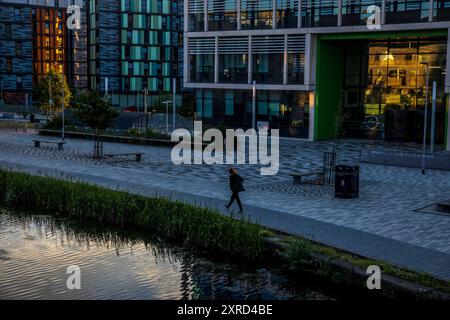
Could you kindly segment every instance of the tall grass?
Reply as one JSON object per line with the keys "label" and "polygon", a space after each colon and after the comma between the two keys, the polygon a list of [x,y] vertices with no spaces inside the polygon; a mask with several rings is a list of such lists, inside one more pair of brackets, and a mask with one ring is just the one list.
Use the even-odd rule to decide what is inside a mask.
{"label": "tall grass", "polygon": [[8,171],[0,169],[0,205],[9,208],[31,212],[65,216],[88,222],[98,222],[104,224],[123,227],[128,226],[151,230],[156,234],[166,239],[203,249],[215,254],[223,254],[254,259],[261,255],[264,245],[264,229],[258,225],[245,221],[237,221],[211,209],[197,207],[161,198],[150,198],[119,191],[115,191],[84,183],[61,180]]}

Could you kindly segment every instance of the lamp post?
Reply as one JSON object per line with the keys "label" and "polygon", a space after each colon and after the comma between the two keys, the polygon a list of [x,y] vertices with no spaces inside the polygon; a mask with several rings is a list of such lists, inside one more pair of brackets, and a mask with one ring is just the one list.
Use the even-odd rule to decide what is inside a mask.
{"label": "lamp post", "polygon": [[436,123],[435,125],[436,119],[436,109],[437,89],[437,82],[433,80],[432,99],[432,116],[430,145],[430,153],[434,153],[435,151],[435,131]]}
{"label": "lamp post", "polygon": [[52,98],[52,77],[50,74],[49,79],[49,110],[47,110],[47,121],[49,118],[49,116],[51,113],[53,101]]}
{"label": "lamp post", "polygon": [[147,101],[147,97],[149,93],[148,89],[146,88],[145,87],[143,91],[144,97],[144,105],[145,119],[146,123],[145,124],[145,128],[147,132],[148,130],[148,112]]}
{"label": "lamp post", "polygon": [[253,81],[252,88],[252,127],[255,131],[256,129],[256,81]]}
{"label": "lamp post", "polygon": [[64,82],[65,78],[64,77],[64,71],[62,74],[62,131],[61,129],[62,138],[63,142],[65,139],[65,101]]}
{"label": "lamp post", "polygon": [[173,117],[173,131],[177,130],[176,129],[176,94],[177,86],[176,78],[173,78],[172,83],[172,87],[173,91],[172,96]]}
{"label": "lamp post", "polygon": [[422,173],[424,176],[425,172],[425,159],[426,151],[427,133],[428,113],[428,97],[429,77],[429,63],[427,62],[421,62],[421,64],[426,66],[426,85],[425,100],[424,121],[423,140],[422,161]]}
{"label": "lamp post", "polygon": [[170,132],[169,131],[169,125],[168,112],[169,106],[168,108],[169,104],[173,101],[168,100],[167,101],[163,101],[163,105],[164,103],[166,107],[166,115],[165,119],[166,125],[166,133]]}
{"label": "lamp post", "polygon": [[3,85],[1,77],[0,78],[0,104],[3,105],[4,103],[3,87]]}

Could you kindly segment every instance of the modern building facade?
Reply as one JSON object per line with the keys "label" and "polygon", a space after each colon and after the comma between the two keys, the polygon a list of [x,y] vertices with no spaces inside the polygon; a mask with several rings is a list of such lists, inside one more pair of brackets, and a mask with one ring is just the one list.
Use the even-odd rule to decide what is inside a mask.
{"label": "modern building facade", "polygon": [[[60,73],[64,73],[71,86],[82,89],[87,87],[86,23],[83,11],[84,1],[78,0],[42,1],[22,0],[0,0],[0,86],[3,99],[7,102],[24,104],[27,97],[31,102],[33,85],[50,70],[55,70]],[[67,29],[67,15],[67,7],[74,4],[78,5],[81,10],[81,29]]]}
{"label": "modern building facade", "polygon": [[[183,60],[183,1],[160,0],[0,0],[0,84],[7,101],[23,103],[26,93],[31,101],[32,87],[50,68],[65,74],[71,86],[79,90],[87,88],[103,92],[108,91],[114,105],[124,108],[129,106],[138,107],[143,105],[144,90],[148,89],[148,104],[152,97],[166,93],[171,94],[175,85],[178,93],[182,92]],[[70,29],[66,27],[68,16],[67,7],[74,4],[79,5],[81,9],[80,29]]]}
{"label": "modern building facade", "polygon": [[113,104],[123,107],[132,106],[143,106],[143,91],[147,88],[149,96],[155,96],[165,93],[170,94],[173,89],[173,78],[179,93],[183,82],[183,48],[182,44],[183,26],[183,1],[157,0],[88,0],[88,23],[89,87],[94,90],[107,91],[111,95]]}
{"label": "modern building facade", "polygon": [[448,125],[449,113],[450,76],[447,71],[450,63],[450,1],[435,0],[227,0],[186,0],[184,6],[184,86],[195,91],[196,117],[206,122],[232,127],[250,128],[254,125],[280,129],[280,135],[315,140],[332,138],[343,133],[348,137],[420,142],[422,138],[427,84],[430,101],[433,82],[437,83],[436,142],[450,144]]}

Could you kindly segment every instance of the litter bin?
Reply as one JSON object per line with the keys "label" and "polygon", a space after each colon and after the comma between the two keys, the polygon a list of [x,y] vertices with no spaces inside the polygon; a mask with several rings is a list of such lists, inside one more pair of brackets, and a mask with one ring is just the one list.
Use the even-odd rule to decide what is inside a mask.
{"label": "litter bin", "polygon": [[344,198],[348,199],[359,198],[359,166],[354,166],[338,165],[335,169],[335,197],[340,198]]}

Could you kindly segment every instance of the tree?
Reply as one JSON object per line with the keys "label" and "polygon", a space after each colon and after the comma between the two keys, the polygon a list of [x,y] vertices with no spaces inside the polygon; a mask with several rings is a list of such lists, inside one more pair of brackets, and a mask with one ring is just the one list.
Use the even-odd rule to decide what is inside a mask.
{"label": "tree", "polygon": [[159,94],[161,95],[154,96],[152,97],[151,104],[151,110],[155,111],[157,113],[165,113],[166,111],[166,105],[164,102],[168,101],[172,102],[172,96],[168,94]]}
{"label": "tree", "polygon": [[[64,103],[65,107],[69,107],[72,98],[72,94],[65,77],[63,82],[62,74],[58,73],[54,70],[50,70],[45,77],[41,78],[39,82],[36,86],[34,90],[39,102],[39,106],[42,112],[49,114],[58,114],[62,112],[63,91],[64,89]],[[49,105],[50,95],[53,102],[51,106]]]}
{"label": "tree", "polygon": [[104,98],[104,96],[97,92],[89,91],[81,91],[73,103],[74,113],[83,123],[96,131],[96,137],[94,145],[94,158],[103,158],[103,148],[102,133],[111,125],[113,121],[119,114],[118,110],[111,105],[110,101]]}

